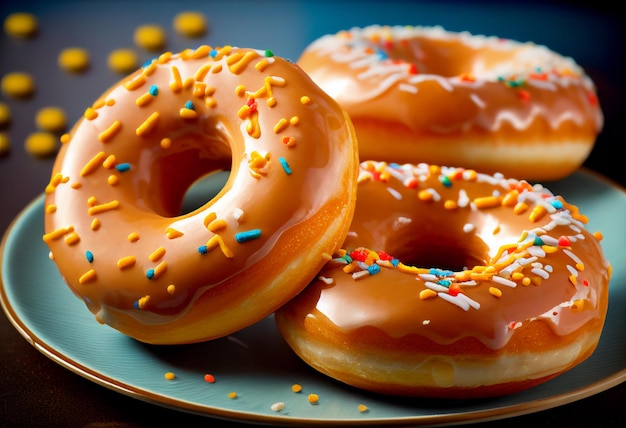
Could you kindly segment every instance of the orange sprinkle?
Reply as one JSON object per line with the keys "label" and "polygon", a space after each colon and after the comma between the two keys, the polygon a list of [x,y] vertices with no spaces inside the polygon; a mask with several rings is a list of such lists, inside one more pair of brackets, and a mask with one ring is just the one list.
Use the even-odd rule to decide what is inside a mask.
{"label": "orange sprinkle", "polygon": [[143,74],[139,74],[134,78],[125,82],[123,86],[129,91],[133,91],[139,88],[145,84],[147,80],[145,76]]}
{"label": "orange sprinkle", "polygon": [[68,133],[64,133],[60,138],[60,142],[63,144],[66,144],[70,142],[70,138],[71,138],[69,134]]}
{"label": "orange sprinkle", "polygon": [[300,98],[300,102],[304,105],[310,105],[311,103],[311,98],[307,96],[303,96]]}
{"label": "orange sprinkle", "polygon": [[185,234],[184,233],[175,229],[171,228],[167,228],[166,230],[166,234],[168,239],[175,239],[183,236]]}
{"label": "orange sprinkle", "polygon": [[98,137],[99,141],[103,142],[104,143],[108,142],[120,131],[122,126],[120,121],[116,119],[107,129],[101,133],[100,133]]}
{"label": "orange sprinkle", "polygon": [[502,291],[499,289],[495,287],[489,287],[489,293],[494,296],[499,298],[500,297],[502,296]]}
{"label": "orange sprinkle", "polygon": [[220,235],[216,235],[209,239],[207,243],[207,250],[211,250],[219,246],[219,247],[224,255],[228,258],[230,258],[234,257],[234,255],[230,249],[226,246],[223,240]]}
{"label": "orange sprinkle", "polygon": [[66,235],[64,239],[65,243],[69,246],[72,246],[76,244],[80,241],[80,237],[79,236],[76,232],[73,232],[68,235]]}
{"label": "orange sprinkle", "polygon": [[90,216],[93,215],[108,211],[113,210],[118,208],[120,204],[118,200],[114,200],[109,202],[101,204],[96,205],[88,209],[88,213]]}
{"label": "orange sprinkle", "polygon": [[162,247],[158,247],[154,252],[149,255],[149,259],[150,261],[155,262],[159,260],[164,256],[166,252],[165,248]]}
{"label": "orange sprinkle", "polygon": [[425,289],[421,291],[420,290],[419,297],[422,300],[427,300],[433,298],[437,296],[437,293],[433,290],[429,289]]}
{"label": "orange sprinkle", "polygon": [[207,227],[208,230],[214,233],[227,227],[229,225],[228,224],[225,220],[221,219],[215,219],[208,224]]}
{"label": "orange sprinkle", "polygon": [[367,406],[363,404],[359,404],[358,407],[359,412],[363,413],[368,411],[368,407]]}
{"label": "orange sprinkle", "polygon": [[233,392],[228,393],[228,397],[231,399],[236,399],[238,397],[237,393],[233,391]]}
{"label": "orange sprinkle", "polygon": [[166,261],[163,261],[157,265],[153,270],[154,274],[151,278],[155,280],[157,279],[163,274],[166,272],[168,266]]}
{"label": "orange sprinkle", "polygon": [[176,93],[182,90],[182,80],[179,69],[175,66],[171,66],[171,71],[173,80],[170,84],[170,89],[174,92]]}
{"label": "orange sprinkle", "polygon": [[310,393],[307,398],[309,402],[309,403],[314,404],[318,404],[319,400],[319,396],[317,394],[313,393]]}
{"label": "orange sprinkle", "polygon": [[207,63],[203,65],[195,72],[194,79],[198,82],[200,82],[204,80],[209,71],[211,67],[211,64]]}
{"label": "orange sprinkle", "polygon": [[422,190],[418,192],[418,199],[422,201],[431,201],[434,199],[433,195],[430,191],[426,190]]}
{"label": "orange sprinkle", "polygon": [[489,196],[485,197],[481,197],[477,198],[473,201],[477,208],[481,209],[492,208],[497,207],[501,205],[501,199],[500,197],[492,196]]}
{"label": "orange sprinkle", "polygon": [[98,113],[97,112],[94,108],[88,107],[85,111],[83,116],[88,120],[93,120],[97,118],[98,117]]}
{"label": "orange sprinkle", "polygon": [[83,177],[95,172],[99,165],[107,155],[101,151],[95,155],[92,159],[90,159],[87,163],[82,169],[79,175]]}
{"label": "orange sprinkle", "polygon": [[173,372],[167,372],[164,374],[164,378],[167,380],[173,380],[177,377],[176,376]]}
{"label": "orange sprinkle", "polygon": [[121,270],[123,270],[131,267],[135,265],[136,261],[136,257],[134,256],[127,256],[120,258],[117,262],[117,267]]}
{"label": "orange sprinkle", "polygon": [[101,225],[100,221],[98,218],[94,218],[92,221],[90,226],[92,231],[95,231],[99,229]]}
{"label": "orange sprinkle", "polygon": [[133,243],[134,242],[138,241],[140,238],[139,234],[135,232],[133,232],[129,234],[127,238],[129,242]]}
{"label": "orange sprinkle", "polygon": [[546,208],[542,205],[538,205],[534,207],[529,216],[529,220],[534,223],[538,221],[542,218],[547,214],[547,212]]}
{"label": "orange sprinkle", "polygon": [[107,183],[112,186],[114,186],[118,184],[119,182],[119,177],[116,175],[110,175],[107,179]]}
{"label": "orange sprinkle", "polygon": [[144,107],[151,103],[152,102],[154,98],[150,92],[147,92],[138,97],[135,102],[137,106]]}
{"label": "orange sprinkle", "polygon": [[250,62],[259,56],[255,51],[249,51],[241,52],[241,51],[236,53],[229,56],[226,60],[229,70],[234,74],[238,74],[242,73]]}
{"label": "orange sprinkle", "polygon": [[102,166],[106,168],[106,169],[110,169],[114,168],[116,163],[116,159],[115,155],[111,154],[103,161]]}
{"label": "orange sprinkle", "polygon": [[160,116],[159,112],[153,112],[136,130],[136,135],[142,137],[149,135],[156,127],[158,123]]}
{"label": "orange sprinkle", "polygon": [[61,228],[57,229],[53,231],[43,235],[43,240],[48,243],[55,240],[59,239],[65,235],[70,233],[74,231],[74,227],[72,226],[67,226],[69,227]]}
{"label": "orange sprinkle", "polygon": [[82,285],[96,280],[97,276],[95,271],[94,269],[90,269],[90,270],[84,273],[79,279],[79,283]]}
{"label": "orange sprinkle", "polygon": [[150,295],[142,297],[139,299],[138,300],[138,307],[141,309],[145,309],[150,299]]}
{"label": "orange sprinkle", "polygon": [[448,210],[452,210],[457,208],[458,206],[456,202],[452,200],[446,200],[444,203],[444,208]]}
{"label": "orange sprinkle", "polygon": [[57,211],[57,207],[55,204],[51,204],[46,206],[45,211],[47,214],[51,214]]}
{"label": "orange sprinkle", "polygon": [[209,212],[205,217],[203,222],[206,228],[209,224],[217,218],[217,214],[214,212]]}
{"label": "orange sprinkle", "polygon": [[302,387],[301,385],[296,383],[297,384],[293,384],[291,388],[292,392],[297,393],[301,392],[303,388]]}
{"label": "orange sprinkle", "polygon": [[519,202],[521,203],[517,203],[513,209],[513,212],[518,215],[523,213],[529,208],[527,204],[525,203]]}
{"label": "orange sprinkle", "polygon": [[169,138],[163,138],[160,142],[160,144],[161,148],[165,149],[169,149],[170,148],[172,144],[172,140]]}
{"label": "orange sprinkle", "polygon": [[166,290],[168,294],[173,295],[175,294],[176,289],[175,285],[171,284],[167,286]]}
{"label": "orange sprinkle", "polygon": [[195,119],[198,117],[198,113],[194,110],[186,108],[181,108],[179,111],[179,116],[183,119]]}

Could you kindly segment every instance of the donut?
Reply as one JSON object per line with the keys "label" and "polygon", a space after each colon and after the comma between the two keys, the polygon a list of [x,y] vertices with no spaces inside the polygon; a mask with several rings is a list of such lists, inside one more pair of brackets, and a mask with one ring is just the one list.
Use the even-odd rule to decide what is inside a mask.
{"label": "donut", "polygon": [[365,161],[361,163],[355,215],[345,243],[304,291],[278,310],[274,316],[281,335],[299,357],[316,370],[347,385],[379,393],[400,396],[464,398],[506,395],[544,382],[583,362],[596,348],[606,315],[611,267],[603,255],[599,233],[592,234],[584,227],[588,219],[574,206],[542,186],[464,168]]}
{"label": "donut", "polygon": [[520,179],[544,181],[560,179],[572,173],[586,160],[603,125],[603,118],[594,83],[573,59],[561,56],[543,46],[498,38],[445,31],[442,27],[370,26],[323,36],[308,45],[297,62],[318,84],[348,111],[356,130],[361,158],[392,162],[427,163],[439,165],[457,165],[492,174],[499,172]]}
{"label": "donut", "polygon": [[[142,342],[153,344],[184,344],[220,338],[266,317],[306,286],[346,237],[355,205],[358,158],[354,132],[347,114],[296,65],[267,51],[226,46],[215,48],[205,45],[177,53],[165,52],[111,88],[91,105],[69,133],[64,135],[45,193],[45,232],[42,239],[49,247],[51,257],[71,291],[82,300],[98,321]],[[223,187],[201,206],[185,213],[181,207],[185,194],[198,180],[221,171],[230,171]]]}

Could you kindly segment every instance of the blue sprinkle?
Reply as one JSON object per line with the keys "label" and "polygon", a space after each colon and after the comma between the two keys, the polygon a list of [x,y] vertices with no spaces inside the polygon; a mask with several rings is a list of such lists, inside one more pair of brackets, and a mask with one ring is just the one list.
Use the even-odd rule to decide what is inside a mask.
{"label": "blue sprinkle", "polygon": [[450,276],[454,273],[451,271],[447,270],[443,270],[435,268],[431,268],[429,271],[430,274],[442,277]]}
{"label": "blue sprinkle", "polygon": [[146,277],[150,280],[154,278],[155,273],[154,269],[149,269],[146,273]]}
{"label": "blue sprinkle", "polygon": [[190,100],[185,103],[185,108],[192,110],[196,109],[195,108],[193,102]]}
{"label": "blue sprinkle", "polygon": [[201,254],[207,254],[208,250],[208,247],[205,245],[201,245],[203,246],[198,247],[198,252]]}
{"label": "blue sprinkle", "polygon": [[146,61],[142,66],[142,68],[145,68],[151,65],[154,60],[155,59],[150,59]]}
{"label": "blue sprinkle", "polygon": [[218,54],[218,50],[214,49],[208,54],[213,58],[215,58]]}
{"label": "blue sprinkle", "polygon": [[259,238],[261,235],[261,230],[259,229],[253,229],[248,231],[236,233],[235,238],[238,243],[242,243],[255,239]]}
{"label": "blue sprinkle", "polygon": [[436,282],[438,283],[437,284],[441,285],[445,287],[449,287],[451,283],[451,281],[447,280],[440,280]]}
{"label": "blue sprinkle", "polygon": [[135,301],[133,304],[133,306],[135,309],[139,309],[139,301]]}
{"label": "blue sprinkle", "polygon": [[378,264],[375,264],[368,266],[367,271],[368,271],[370,275],[376,274],[376,273],[380,272],[380,267]]}
{"label": "blue sprinkle", "polygon": [[543,246],[545,244],[543,240],[539,237],[535,237],[533,243],[534,246]]}
{"label": "blue sprinkle", "polygon": [[156,85],[152,85],[149,90],[149,93],[153,96],[157,96],[159,91],[158,86]]}
{"label": "blue sprinkle", "polygon": [[379,50],[379,51],[376,52],[381,60],[385,60],[388,59],[388,55],[384,52]]}
{"label": "blue sprinkle", "polygon": [[86,253],[86,258],[89,263],[92,263],[94,259],[93,253],[91,251],[87,250]]}
{"label": "blue sprinkle", "polygon": [[551,205],[556,209],[559,210],[563,208],[563,205],[561,201],[557,199],[553,199],[555,200],[551,201]]}
{"label": "blue sprinkle", "polygon": [[290,175],[292,172],[292,171],[288,163],[284,157],[280,157],[279,160],[286,174]]}
{"label": "blue sprinkle", "polygon": [[389,262],[391,262],[392,266],[397,267],[399,264],[401,262],[397,259],[395,258],[391,258],[393,259]]}
{"label": "blue sprinkle", "polygon": [[452,185],[452,183],[449,177],[447,176],[441,176],[440,175],[439,180],[443,185],[445,187],[450,188]]}
{"label": "blue sprinkle", "polygon": [[117,165],[116,164],[116,169],[120,172],[126,172],[131,169],[129,168],[131,167],[129,163],[121,163]]}

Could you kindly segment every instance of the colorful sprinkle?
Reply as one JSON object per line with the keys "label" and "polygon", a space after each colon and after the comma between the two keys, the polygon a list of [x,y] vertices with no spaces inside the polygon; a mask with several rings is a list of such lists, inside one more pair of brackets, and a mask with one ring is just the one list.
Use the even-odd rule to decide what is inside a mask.
{"label": "colorful sprinkle", "polygon": [[261,230],[259,229],[254,229],[246,231],[237,233],[236,232],[235,238],[238,243],[243,243],[252,240],[260,238],[261,234]]}

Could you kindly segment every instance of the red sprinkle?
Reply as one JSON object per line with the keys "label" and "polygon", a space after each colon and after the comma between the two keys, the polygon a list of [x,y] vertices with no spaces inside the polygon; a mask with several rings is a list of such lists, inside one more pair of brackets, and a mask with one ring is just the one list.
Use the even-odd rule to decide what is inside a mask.
{"label": "red sprinkle", "polygon": [[205,374],[204,377],[205,382],[212,383],[216,382],[215,381],[215,379],[213,375],[209,374]]}
{"label": "red sprinkle", "polygon": [[357,250],[353,251],[350,253],[350,257],[354,260],[362,262],[365,262],[369,255],[369,252],[366,250],[360,249],[362,250]]}
{"label": "red sprinkle", "polygon": [[558,240],[558,245],[561,247],[567,247],[571,245],[570,239],[566,236],[561,236]]}
{"label": "red sprinkle", "polygon": [[450,294],[452,296],[456,296],[460,293],[461,289],[460,285],[457,283],[451,283],[448,289],[448,294]]}
{"label": "red sprinkle", "polygon": [[378,252],[379,258],[382,260],[391,260],[394,258],[387,253],[383,251],[379,251],[381,252]]}

